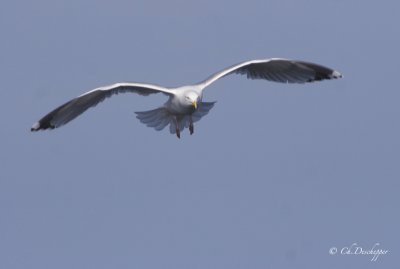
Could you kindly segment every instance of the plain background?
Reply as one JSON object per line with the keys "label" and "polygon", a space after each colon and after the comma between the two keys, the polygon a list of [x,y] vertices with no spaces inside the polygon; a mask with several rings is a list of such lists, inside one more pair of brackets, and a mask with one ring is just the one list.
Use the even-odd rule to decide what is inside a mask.
{"label": "plain background", "polygon": [[[62,0],[14,1],[2,0],[0,12],[0,78],[1,162],[0,175],[0,268],[231,268],[394,268],[398,265],[399,235],[399,98],[400,5],[398,1],[323,1],[319,0],[181,1],[80,1]],[[180,140],[166,131],[157,132],[140,123],[133,112],[157,108],[165,99],[164,95],[143,97],[132,94],[115,96],[60,129],[36,133],[28,131],[32,124],[57,106],[90,89],[120,81],[150,82],[168,86],[178,86],[201,81],[212,73],[243,60],[282,57],[313,61],[336,69],[344,74],[344,79],[303,85],[291,85],[247,80],[242,76],[230,76],[218,81],[206,90],[204,101],[219,101],[209,114],[195,125],[195,134],[191,137],[186,130]],[[329,249],[347,247],[354,242],[367,250],[377,243],[390,253],[371,263],[371,256],[329,255]]]}

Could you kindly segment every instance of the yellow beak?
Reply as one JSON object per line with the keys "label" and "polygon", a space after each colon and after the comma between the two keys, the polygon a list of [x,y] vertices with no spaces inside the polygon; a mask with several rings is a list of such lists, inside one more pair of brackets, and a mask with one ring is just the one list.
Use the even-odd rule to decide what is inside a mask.
{"label": "yellow beak", "polygon": [[192,104],[195,109],[197,109],[197,101],[193,101]]}

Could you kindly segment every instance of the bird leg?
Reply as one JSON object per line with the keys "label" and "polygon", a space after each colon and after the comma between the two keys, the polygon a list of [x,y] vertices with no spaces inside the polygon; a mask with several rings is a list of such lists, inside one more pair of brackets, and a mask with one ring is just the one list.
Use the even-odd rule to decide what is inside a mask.
{"label": "bird leg", "polygon": [[175,121],[176,131],[176,135],[180,140],[180,132],[179,123],[177,117],[174,117]]}
{"label": "bird leg", "polygon": [[191,136],[194,132],[194,127],[192,117],[190,114],[189,121],[189,126],[190,134]]}

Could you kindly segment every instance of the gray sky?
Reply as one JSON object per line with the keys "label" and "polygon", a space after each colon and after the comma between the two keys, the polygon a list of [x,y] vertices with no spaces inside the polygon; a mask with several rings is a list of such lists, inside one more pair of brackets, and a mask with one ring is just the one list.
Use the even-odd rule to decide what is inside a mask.
{"label": "gray sky", "polygon": [[[3,88],[0,92],[1,138],[0,205],[0,268],[67,268],[317,268],[393,268],[398,265],[399,241],[399,156],[400,148],[398,66],[400,41],[399,1],[325,1],[315,0],[293,1],[126,1],[6,1],[0,10],[0,69]],[[119,95],[103,103],[62,128],[50,132],[29,133],[30,126],[52,109],[87,90],[120,81],[150,82],[168,86],[177,86],[200,81],[212,73],[243,60],[270,57],[283,57],[312,61],[337,69],[345,75],[344,79],[304,85],[284,85],[262,81],[251,81],[239,76],[226,77],[206,89],[204,101],[219,101],[209,114],[196,124],[193,137],[185,130],[180,141],[165,131],[157,132],[136,120],[133,112],[154,109],[166,100],[164,96],[143,97],[131,94]],[[390,252],[371,263],[371,255],[328,255],[331,247],[343,248],[354,243],[368,250],[376,243]]]}

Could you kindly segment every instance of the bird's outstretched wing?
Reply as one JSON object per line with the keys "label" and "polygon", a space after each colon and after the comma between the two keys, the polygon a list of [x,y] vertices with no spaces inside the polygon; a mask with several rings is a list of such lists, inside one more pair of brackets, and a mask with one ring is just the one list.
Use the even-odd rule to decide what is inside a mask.
{"label": "bird's outstretched wing", "polygon": [[161,92],[168,95],[174,94],[168,89],[157,85],[138,83],[117,83],[112,85],[97,88],[81,95],[71,100],[55,109],[42,118],[31,127],[31,131],[37,131],[43,129],[53,129],[62,126],[75,118],[84,112],[89,108],[95,106],[106,98],[119,93],[131,92],[146,96],[150,94]]}
{"label": "bird's outstretched wing", "polygon": [[255,60],[247,61],[234,65],[212,75],[200,83],[199,84],[203,89],[215,81],[227,75],[234,73],[245,75],[250,79],[263,79],[271,81],[286,83],[303,83],[317,81],[327,79],[333,79],[343,77],[339,72],[324,66],[313,63],[279,58],[270,58],[272,59]]}

